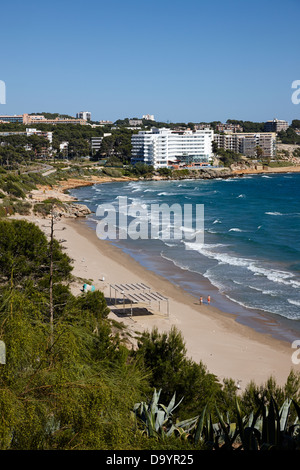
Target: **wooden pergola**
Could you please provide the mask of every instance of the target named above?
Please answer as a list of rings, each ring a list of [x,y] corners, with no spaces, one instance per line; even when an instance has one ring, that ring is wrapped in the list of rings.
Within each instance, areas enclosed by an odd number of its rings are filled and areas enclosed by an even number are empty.
[[[113,296],[115,305],[117,304],[117,294],[120,295],[123,302],[123,308],[125,311],[125,300],[129,301],[131,308],[131,317],[133,313],[133,305],[146,306],[150,307],[154,304],[158,305],[158,311],[161,312],[161,304],[165,303],[167,307],[167,312],[164,314],[169,317],[169,299],[161,294],[157,292],[152,291],[149,286],[142,283],[136,283],[132,284],[110,284],[110,301],[112,302]],[[112,291],[114,291],[114,295],[112,295]]]

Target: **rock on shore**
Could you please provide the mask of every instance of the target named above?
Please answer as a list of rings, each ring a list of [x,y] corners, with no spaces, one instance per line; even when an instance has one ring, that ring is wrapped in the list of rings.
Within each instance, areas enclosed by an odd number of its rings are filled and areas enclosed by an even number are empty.
[[[55,205],[53,208],[57,215],[61,217],[72,218],[84,217],[90,214],[91,214],[91,210],[85,205],[81,204],[70,204],[62,203],[64,204]]]

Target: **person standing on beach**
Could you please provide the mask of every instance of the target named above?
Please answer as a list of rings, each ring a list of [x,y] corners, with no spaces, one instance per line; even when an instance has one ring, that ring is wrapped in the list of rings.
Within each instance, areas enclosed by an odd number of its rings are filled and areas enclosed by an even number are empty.
[[[209,295],[208,294],[207,300],[208,304],[210,304],[210,300],[211,300]]]
[[[204,304],[203,303],[203,298],[204,297],[200,296],[200,305]]]

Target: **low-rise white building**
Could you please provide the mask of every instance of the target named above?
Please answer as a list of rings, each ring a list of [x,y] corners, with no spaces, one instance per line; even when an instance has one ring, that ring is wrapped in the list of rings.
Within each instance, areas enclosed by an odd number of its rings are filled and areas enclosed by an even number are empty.
[[[156,169],[161,168],[165,168],[177,166],[199,166],[207,164],[211,161],[212,155],[213,129],[206,129],[194,131],[189,130],[181,131],[175,131],[165,128],[153,128],[149,131],[142,131],[132,136],[132,157],[131,161],[133,165],[139,162],[151,165]]]
[[[46,138],[50,142],[50,146],[52,145],[53,137],[53,132],[49,131],[43,131],[32,128],[26,128],[26,135],[29,136],[34,135],[38,135]]]
[[[68,151],[69,143],[68,141],[64,141],[59,144],[59,151],[62,153],[66,153],[67,155]]]
[[[91,148],[92,152],[98,152],[100,150],[103,138],[104,137],[91,137]]]
[[[147,115],[143,115],[142,118],[143,119],[148,120],[155,121],[154,115],[146,114]]]

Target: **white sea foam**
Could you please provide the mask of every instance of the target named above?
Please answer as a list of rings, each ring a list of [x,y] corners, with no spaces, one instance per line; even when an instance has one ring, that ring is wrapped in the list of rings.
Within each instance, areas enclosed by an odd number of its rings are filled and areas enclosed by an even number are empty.
[[[300,286],[300,281],[291,280],[291,283],[293,288],[298,288],[299,290]]]
[[[187,248],[192,249],[209,258],[217,261],[221,264],[227,264],[232,266],[243,267],[250,271],[256,276],[264,276],[270,281],[274,283],[287,285],[292,286],[294,282],[298,282],[291,279],[294,275],[288,272],[272,269],[268,269],[257,265],[253,260],[234,256],[224,253],[212,251],[213,249],[223,245],[222,244],[210,245],[186,242],[183,242],[189,247]]]
[[[287,299],[290,304],[295,305],[300,307],[300,301],[293,300],[291,299]]]
[[[285,215],[279,212],[265,212],[265,214],[269,215],[280,216]]]
[[[215,260],[221,263],[228,264],[234,266],[248,267],[251,260],[249,260],[232,256],[226,253],[215,252],[211,249],[222,246],[227,246],[220,244],[202,244],[196,243],[184,242],[186,246],[190,249],[197,251],[207,257]]]
[[[233,280],[233,284],[234,283],[238,285],[243,285],[243,283],[241,282],[239,282],[235,280]]]
[[[162,252],[161,251],[160,255],[162,258],[167,260],[173,263],[175,266],[180,268],[181,269],[192,272],[197,272],[190,269],[190,267],[183,264],[178,261],[175,260],[167,256]]]
[[[128,187],[131,188],[136,189],[140,189],[142,185],[141,183],[137,182],[130,182],[129,184],[128,182]]]
[[[262,292],[262,289],[252,286],[249,285],[248,287],[253,290],[255,290],[261,292]]]
[[[273,296],[273,297],[278,295],[279,293],[275,291],[270,290],[266,290],[252,286],[249,285],[248,287],[251,289],[255,290],[262,293],[264,295],[269,295]]]
[[[169,243],[163,240],[164,244],[169,247],[174,247],[179,246],[175,243]]]
[[[233,231],[236,232],[242,232],[244,231],[238,228],[232,228],[228,230],[230,231],[229,232]]]
[[[243,198],[247,197],[243,194],[239,194],[241,195],[237,196],[237,198]]]
[[[251,263],[248,267],[247,269],[252,272],[256,275],[260,275],[265,277],[272,282],[287,285],[291,285],[291,279],[293,275],[294,274],[283,271],[281,271],[273,269],[269,269],[263,268],[258,266],[253,263]]]

